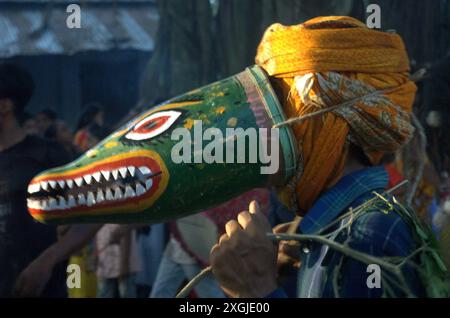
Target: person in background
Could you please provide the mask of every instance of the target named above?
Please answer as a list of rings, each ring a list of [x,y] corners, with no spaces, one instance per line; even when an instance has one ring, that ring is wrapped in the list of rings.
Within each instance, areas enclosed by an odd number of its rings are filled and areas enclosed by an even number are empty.
[[[48,128],[56,121],[57,117],[57,116],[56,112],[50,109],[45,109],[38,112],[35,117],[36,122],[38,129],[38,133],[40,137],[44,136]]]
[[[81,153],[73,143],[73,135],[71,129],[64,121],[57,119],[48,128],[45,133],[44,137],[59,143],[63,147],[73,160]],[[82,273],[81,278],[81,288],[75,289],[68,289],[69,298],[75,298],[96,297],[96,291],[95,268],[93,277],[94,281],[94,284],[89,284],[92,280],[89,270],[89,266],[78,261],[77,257],[72,257],[69,261],[70,264],[79,264]],[[61,239],[72,226],[68,225],[66,226],[58,226],[57,233],[58,231],[58,239]]]
[[[109,130],[104,127],[95,123],[87,127],[86,131],[87,133],[87,137],[86,144],[88,148],[89,149],[93,147],[99,143],[102,140],[108,136],[109,132]]]
[[[62,121],[64,120],[57,119],[47,130],[44,137],[55,141],[61,144],[70,155],[73,159],[80,155],[80,151],[77,148],[73,143],[73,135],[72,131],[66,122]]]
[[[28,71],[14,64],[0,64],[0,71],[0,271],[4,274],[0,275],[0,296],[6,297],[11,296],[14,283],[20,272],[48,247],[56,242],[56,228],[36,223],[28,213],[26,201],[28,183],[35,175],[44,170],[67,163],[70,159],[62,148],[55,143],[44,140],[38,137],[28,135],[19,124],[19,120],[34,91],[34,82]],[[53,272],[52,276],[43,292],[44,296],[65,297],[65,271],[63,267],[57,267]]]
[[[98,297],[103,298],[137,298],[136,275],[140,270],[140,265],[135,230],[129,227],[113,224],[105,224],[96,235],[96,252],[98,260],[97,267],[98,293]],[[124,230],[120,234],[116,234],[118,229]]]
[[[97,283],[95,271],[96,267],[96,262],[94,250],[94,244],[91,242],[84,247],[79,251],[76,251],[69,259],[69,264],[76,264],[80,266],[81,280],[81,287],[72,289],[68,288],[68,294],[69,298],[95,298],[97,294]],[[73,160],[81,154],[81,152],[73,142],[74,137],[70,128],[63,120],[57,119],[47,130],[44,137],[57,142],[64,147],[67,152],[69,153]],[[71,227],[70,225],[68,226],[58,226],[58,233],[59,237],[63,237]]]
[[[35,175],[44,170],[67,163],[71,160],[62,147],[54,142],[28,135],[19,124],[19,120],[34,91],[34,82],[29,72],[17,65],[8,63],[0,64],[0,272],[0,297],[27,296],[66,297],[65,261],[73,250],[79,248],[98,231],[98,226],[74,226],[64,237],[61,241],[57,241],[56,227],[36,223],[28,213],[26,200],[28,183]]]
[[[225,223],[230,220],[236,217],[239,212],[246,206],[248,201],[257,199],[262,204],[264,211],[268,212],[269,200],[270,195],[268,189],[254,189],[220,205],[207,210],[199,214],[189,216],[169,223],[170,238],[163,255],[150,296],[152,298],[173,298],[183,286],[184,281],[193,279],[203,269],[209,265],[208,260],[208,256],[212,246],[216,243],[218,238],[225,230]],[[195,286],[192,294],[200,298],[224,298],[225,295],[212,275],[206,277]]]
[[[78,251],[75,252],[70,258],[70,264],[79,264],[81,272],[81,288],[77,289],[69,289],[69,298],[93,298],[97,297],[97,285],[98,285],[96,273],[97,267],[97,258],[95,240],[91,240],[88,244]],[[94,146],[107,135],[107,131],[95,123],[92,123],[85,128],[85,139],[74,139],[72,146],[78,151],[86,151]],[[69,138],[73,135],[68,133],[66,129],[62,129],[59,139],[68,146]],[[77,144],[78,141],[81,144]]]
[[[138,255],[141,269],[136,273],[135,280],[137,292],[137,298],[148,298],[152,289],[163,254],[166,243],[166,233],[165,224],[159,224],[146,225],[138,224],[131,224],[121,225],[115,228],[110,235],[110,244],[115,244],[119,243],[121,239],[130,233],[130,231],[135,230],[138,248]]]
[[[88,129],[91,127],[104,127],[104,113],[103,108],[100,104],[96,103],[90,103],[85,106],[85,110],[80,117],[76,127],[76,131],[74,139],[74,143],[83,151],[85,151],[90,148],[88,145]]]
[[[157,272],[162,258],[164,249],[166,242],[166,230],[164,224],[154,224],[137,230],[137,236],[139,256],[141,264],[141,270],[136,274],[137,294],[137,298],[148,298],[149,296],[155,281]]]
[[[438,203],[437,199],[440,181],[438,173],[433,162],[430,160],[427,152],[423,153],[419,134],[416,133],[410,142],[404,146],[401,150],[396,153],[393,163],[394,167],[390,168],[396,168],[403,177],[409,181],[403,190],[408,194],[412,191],[412,188],[416,181],[418,172],[422,170],[422,174],[418,180],[411,204],[412,209],[417,213],[423,222],[430,225],[433,217],[436,212]]]
[[[440,202],[437,211],[433,217],[432,224],[433,228],[437,234],[438,239],[440,244],[444,261],[448,268],[450,268],[450,179],[448,171],[444,171],[441,175],[441,180],[440,195],[439,200]]]
[[[178,291],[183,287],[182,284],[187,280],[191,280],[202,270],[202,266],[197,259],[190,254],[175,236],[173,230],[175,225],[172,221],[169,226],[170,230],[170,239],[164,250],[162,257],[149,298],[171,298],[175,297]],[[212,276],[207,276],[195,286],[194,291],[196,295],[201,298],[224,298],[225,296],[220,287]]]
[[[37,136],[39,132],[38,126],[35,118],[36,117],[31,114],[27,112],[24,112],[21,117],[20,120],[20,124],[21,126],[24,130],[27,135]]]
[[[447,230],[450,226],[450,196],[447,192],[447,195],[442,197],[441,203],[440,204],[437,209],[437,211],[433,217],[433,222],[432,224],[436,232],[439,234],[443,231]]]

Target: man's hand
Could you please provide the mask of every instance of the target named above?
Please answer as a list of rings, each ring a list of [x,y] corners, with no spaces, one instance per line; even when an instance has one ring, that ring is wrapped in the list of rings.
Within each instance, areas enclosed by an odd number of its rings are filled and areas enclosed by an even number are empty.
[[[266,234],[272,232],[271,227],[265,215],[260,211],[257,203],[254,201],[250,203],[249,211],[241,212],[238,216],[237,221],[233,220],[228,222],[225,227],[227,233],[220,237],[219,243],[214,246],[211,251],[210,260],[212,271],[219,283],[225,292],[232,297],[236,297],[255,298],[267,296],[277,288],[276,278],[277,274],[277,253],[278,247],[271,240],[267,238]]]
[[[50,260],[43,257],[38,257],[31,263],[22,271],[17,279],[14,287],[13,294],[16,297],[36,297],[40,296],[47,283],[51,276],[54,265]]]
[[[279,244],[277,264],[278,272],[278,282],[279,284],[283,283],[283,280],[294,272],[298,270],[300,266],[300,245],[298,241],[281,241]],[[293,222],[277,225],[272,231],[277,234],[282,233],[287,233],[291,229]]]

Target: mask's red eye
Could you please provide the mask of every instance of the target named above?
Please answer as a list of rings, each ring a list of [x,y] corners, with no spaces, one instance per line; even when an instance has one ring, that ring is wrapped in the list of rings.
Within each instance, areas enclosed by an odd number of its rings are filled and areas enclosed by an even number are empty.
[[[142,120],[133,127],[130,132],[125,135],[126,139],[137,140],[143,140],[152,138],[162,133],[172,126],[181,114],[181,112],[173,111],[164,111],[155,113],[146,118]]]

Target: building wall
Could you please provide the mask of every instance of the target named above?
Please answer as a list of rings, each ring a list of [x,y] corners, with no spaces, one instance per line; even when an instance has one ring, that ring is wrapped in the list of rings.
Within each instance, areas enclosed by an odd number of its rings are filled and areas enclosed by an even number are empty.
[[[74,128],[79,116],[83,110],[83,106],[89,102],[98,102],[104,105],[107,123],[111,125],[117,122],[123,116],[138,102],[139,94],[139,83],[144,68],[151,53],[134,50],[118,50],[102,52],[96,51],[80,53],[72,56],[58,55],[23,56],[8,59],[26,67],[32,74],[36,84],[36,91],[27,109],[30,113],[35,113],[45,108],[49,108],[55,110],[60,118],[64,119]]]

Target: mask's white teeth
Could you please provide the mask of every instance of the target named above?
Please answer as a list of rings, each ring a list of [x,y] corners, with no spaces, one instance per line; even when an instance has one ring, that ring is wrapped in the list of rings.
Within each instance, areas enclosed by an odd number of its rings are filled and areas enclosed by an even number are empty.
[[[127,175],[127,168],[125,167],[121,168],[120,167],[119,171],[123,179],[125,179]]]
[[[41,184],[41,188],[46,191],[48,191],[49,187],[48,182],[44,181],[42,181]]]
[[[48,207],[51,210],[53,210],[57,208],[58,206],[57,200],[53,198],[50,198],[48,202],[49,202]]]
[[[90,174],[84,176],[84,178],[85,182],[90,185],[92,182],[92,175],[88,175]]]
[[[41,209],[41,205],[40,201],[31,199],[27,199],[27,206],[32,209]]]
[[[101,171],[101,173],[107,182],[108,181],[109,181],[110,176],[111,172],[109,171]]]
[[[136,195],[139,196],[145,193],[146,190],[145,189],[139,182],[136,186]]]
[[[133,178],[135,175],[135,171],[136,171],[135,167],[131,166],[129,166],[128,169],[128,171]]]
[[[100,182],[101,178],[101,173],[99,172],[95,172],[97,173],[92,174],[93,178],[97,181],[95,182]]]
[[[153,179],[146,179],[145,184],[138,182],[133,185],[127,185],[124,189],[117,186],[110,188],[99,189],[93,192],[90,191],[85,194],[72,195],[70,194],[65,197],[59,195],[55,198],[43,199],[38,200],[34,199],[27,199],[27,206],[34,209],[47,210],[68,209],[83,205],[92,206],[107,201],[121,200],[143,195],[153,186]],[[151,174],[151,170],[145,166],[137,167],[129,166],[109,171],[104,170],[73,179],[41,181],[40,183],[32,184],[28,186],[28,193],[34,193],[38,192],[42,189],[48,191],[59,188],[63,189],[68,188],[72,189],[75,186],[80,187],[86,184],[91,185],[94,181],[100,183],[103,179],[107,181],[114,179],[116,180],[121,178],[125,179],[128,175],[134,177]]]
[[[114,200],[119,200],[123,198],[123,195],[121,190],[118,186],[115,190],[114,195]]]
[[[131,187],[132,186],[126,186],[125,191],[125,193],[124,198],[128,198],[135,197],[135,195],[136,195],[134,191]]]
[[[29,185],[27,191],[28,189],[28,193],[32,194],[40,191],[40,184],[38,183],[34,183],[36,184],[31,184]]]
[[[88,192],[87,199],[87,206],[89,206],[89,207],[95,204],[95,198],[93,193],[92,192]]]
[[[105,192],[105,196],[106,200],[114,200],[114,197],[110,188],[107,188]]]
[[[66,182],[63,180],[58,180],[57,182],[61,189],[64,189],[66,185]]]
[[[42,201],[41,202],[41,209],[44,210],[49,210],[49,202],[48,200],[44,200]]]
[[[86,203],[86,199],[84,194],[79,194],[78,197],[78,204],[81,205],[85,205]]]
[[[75,178],[74,181],[77,186],[80,187],[83,185],[83,178],[79,177],[77,178]]]
[[[151,170],[148,168],[144,166],[140,166],[142,167],[139,167],[139,169],[141,173],[141,174],[146,175],[151,173]]]
[[[65,209],[67,208],[66,201],[63,197],[60,197],[59,200],[58,208],[61,209]]]
[[[104,195],[102,190],[98,190],[96,200],[97,203],[101,203],[101,202],[105,201]]]
[[[69,195],[68,198],[67,204],[69,208],[75,207],[76,205],[76,201],[73,195]]]

